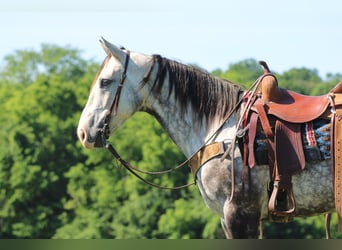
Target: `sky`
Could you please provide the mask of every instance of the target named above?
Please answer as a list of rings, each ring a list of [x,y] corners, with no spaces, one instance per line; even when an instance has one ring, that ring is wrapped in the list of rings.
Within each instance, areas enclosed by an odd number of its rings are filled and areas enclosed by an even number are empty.
[[[317,70],[323,78],[328,73],[342,73],[342,0],[288,0],[284,1],[268,0],[137,0],[0,0],[0,63],[5,55],[12,54],[15,50],[30,49],[39,50],[42,43],[69,46],[80,49],[84,58],[101,62],[105,56],[99,42],[101,36],[113,43],[134,51],[146,54],[158,54],[187,64],[194,63],[209,71],[217,69],[226,70],[230,64],[249,58],[266,61],[272,71],[280,73],[295,67],[304,67]]]

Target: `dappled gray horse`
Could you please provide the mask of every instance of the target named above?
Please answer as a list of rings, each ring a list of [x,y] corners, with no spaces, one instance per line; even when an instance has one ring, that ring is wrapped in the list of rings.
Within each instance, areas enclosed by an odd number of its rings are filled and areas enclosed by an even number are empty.
[[[269,196],[267,189],[270,177],[269,165],[259,165],[247,170],[245,181],[243,183],[243,162],[236,138],[237,133],[240,129],[241,120],[246,103],[240,103],[245,94],[241,87],[228,81],[214,77],[204,71],[162,57],[158,55],[146,55],[119,48],[103,39],[101,43],[107,55],[100,68],[92,85],[89,97],[80,119],[77,131],[80,140],[84,147],[91,149],[95,147],[101,147],[107,145],[103,136],[107,138],[137,111],[147,112],[157,119],[167,133],[193,165],[200,164],[193,168],[197,185],[206,204],[210,209],[220,216],[223,229],[227,238],[257,238],[259,222],[269,218],[268,202]],[[306,163],[305,170],[292,177],[293,191],[297,203],[293,216],[309,216],[334,211],[334,203],[333,182],[330,159],[314,163]],[[214,145],[210,151],[214,151],[214,156],[201,160],[198,152],[205,152],[200,150],[207,145]]]

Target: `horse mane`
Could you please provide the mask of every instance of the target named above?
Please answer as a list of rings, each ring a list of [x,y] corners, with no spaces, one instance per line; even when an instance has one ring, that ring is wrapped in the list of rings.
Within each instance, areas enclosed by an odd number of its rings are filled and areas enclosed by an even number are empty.
[[[162,57],[159,55],[153,55],[153,60],[154,62],[151,66],[150,71],[152,71],[155,63],[158,64],[157,76],[153,83],[151,90],[152,94],[156,96],[159,95],[164,82],[167,76],[169,77],[169,84],[168,95],[170,96],[173,91],[175,98],[179,103],[182,114],[183,116],[187,110],[188,105],[191,104],[193,110],[198,118],[212,119],[215,117],[224,118],[234,107],[238,101],[242,90],[240,86],[227,80],[212,76],[207,72],[195,67],[187,65]],[[148,72],[142,82],[143,86],[147,83],[150,73]]]

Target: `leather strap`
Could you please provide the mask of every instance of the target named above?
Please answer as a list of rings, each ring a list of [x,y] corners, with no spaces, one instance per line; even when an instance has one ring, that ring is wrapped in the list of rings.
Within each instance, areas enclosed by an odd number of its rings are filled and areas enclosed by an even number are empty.
[[[204,163],[205,163],[211,159],[224,154],[225,150],[224,149],[224,142],[214,142],[205,146],[192,157],[189,161],[189,165],[193,174],[195,181],[196,179],[196,175],[198,171]]]
[[[140,180],[145,183],[154,187],[162,189],[172,190],[176,190],[191,186],[195,184],[195,182],[189,183],[184,185],[173,187],[169,187],[161,186],[152,182],[149,181],[137,173],[136,168],[131,165],[127,162],[121,158],[121,157],[117,152],[113,146],[109,143],[108,142],[105,146],[112,155],[130,172]]]
[[[339,217],[339,232],[342,232],[342,110],[340,109],[335,111],[337,112],[336,113],[333,119],[333,133],[332,137],[333,143],[333,158],[335,170],[334,173],[334,184],[335,204],[336,210]]]
[[[251,169],[252,168],[255,166],[255,160],[254,147],[254,143],[256,135],[257,130],[258,114],[254,112],[252,112],[250,119],[250,125],[248,133],[248,165]]]
[[[270,168],[271,175],[271,177],[274,170],[275,162],[275,151],[274,138],[274,134],[270,125],[264,106],[264,104],[260,102],[256,102],[254,105],[259,115],[259,118],[266,137],[267,137],[268,141],[268,160]]]
[[[256,108],[259,115],[260,121],[266,136],[269,140],[274,140],[274,134],[271,128],[266,112],[264,106],[264,104],[260,102],[256,102],[254,105],[255,109]]]
[[[277,165],[276,156],[275,151],[276,153],[275,136],[273,132],[266,113],[264,104],[261,102],[257,102],[253,105],[258,113],[262,127],[268,140],[268,156],[269,160],[270,172],[271,177],[274,182],[273,190],[269,202],[268,207],[271,214],[278,216],[288,216],[292,214],[295,210],[296,205],[294,196],[292,188],[291,176],[287,174],[280,176],[279,170]],[[286,189],[287,191],[288,205],[286,210],[280,210],[276,207],[279,190],[285,190]]]
[[[121,91],[127,75],[126,75],[127,73],[128,65],[130,57],[130,52],[128,49],[126,52],[126,57],[124,65],[124,70],[121,76],[120,83],[119,83],[117,91],[110,109],[110,113],[114,112],[112,113],[115,115],[117,115],[117,111],[120,98],[121,94]]]

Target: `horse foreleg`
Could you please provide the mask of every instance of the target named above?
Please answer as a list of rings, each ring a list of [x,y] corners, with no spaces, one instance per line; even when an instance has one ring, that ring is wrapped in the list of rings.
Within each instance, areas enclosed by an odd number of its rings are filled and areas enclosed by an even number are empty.
[[[222,229],[224,233],[226,238],[229,239],[233,238],[231,236],[231,234],[225,222],[225,219],[223,218],[221,218],[221,223]]]
[[[229,204],[225,205],[224,210],[224,218],[221,219],[221,223],[223,230],[225,234],[227,239],[250,238],[258,238],[259,214],[257,213],[248,213],[242,208],[240,208],[230,202]]]
[[[259,222],[259,239],[263,239],[263,224],[261,219]]]
[[[330,226],[331,217],[331,213],[326,213],[325,215],[325,219],[326,235],[326,239],[331,239]]]

